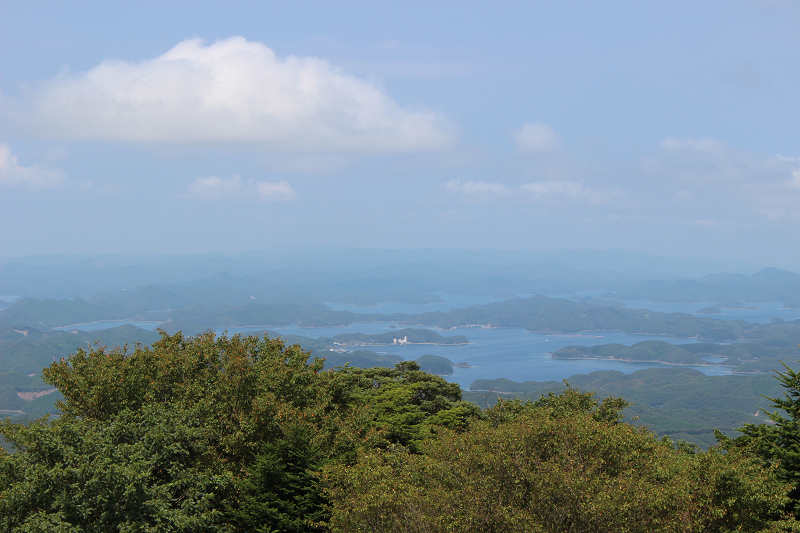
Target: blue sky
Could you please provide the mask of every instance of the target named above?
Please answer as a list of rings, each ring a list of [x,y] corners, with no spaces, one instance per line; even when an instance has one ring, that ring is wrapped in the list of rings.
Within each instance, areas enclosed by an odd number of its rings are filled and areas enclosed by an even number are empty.
[[[233,252],[294,242],[387,248],[440,247],[523,249],[621,249],[670,255],[753,259],[766,264],[800,267],[798,228],[800,221],[800,3],[793,1],[726,1],[694,2],[368,2],[3,2],[0,6],[0,257],[54,253],[141,252]]]

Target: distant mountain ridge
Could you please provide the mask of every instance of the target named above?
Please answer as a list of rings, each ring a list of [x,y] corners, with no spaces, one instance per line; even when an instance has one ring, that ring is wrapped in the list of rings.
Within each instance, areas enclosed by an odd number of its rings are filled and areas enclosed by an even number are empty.
[[[682,277],[694,277],[727,269],[754,271],[754,265],[734,261],[668,257],[614,250],[562,250],[558,251],[423,249],[414,250],[358,249],[343,247],[293,247],[285,245],[268,250],[245,252],[232,255],[214,254],[111,254],[34,256],[0,261],[0,294],[59,299],[80,296],[88,299],[95,294],[146,286],[180,283],[190,279],[202,279],[224,271],[236,276],[247,276],[274,283],[299,282],[323,285],[348,292],[354,289],[346,283],[361,279],[366,287],[368,278],[384,278],[382,290],[399,290],[415,292],[433,292],[443,290],[491,291],[491,295],[509,291],[500,285],[513,285],[511,292],[561,294],[563,288],[569,291],[602,289],[615,290],[623,288],[620,283],[642,282],[651,279],[673,280]],[[385,279],[395,277],[407,280],[405,287],[387,285]],[[361,287],[359,291],[374,292],[379,289]]]
[[[685,279],[672,282],[661,280],[651,280],[628,288],[603,295],[604,298],[619,300],[647,300],[659,302],[684,303],[711,302],[721,302],[731,300],[741,300],[745,302],[761,302],[774,301],[791,302],[800,297],[800,274],[774,268],[765,268],[750,276],[727,273],[708,275],[696,280]]]

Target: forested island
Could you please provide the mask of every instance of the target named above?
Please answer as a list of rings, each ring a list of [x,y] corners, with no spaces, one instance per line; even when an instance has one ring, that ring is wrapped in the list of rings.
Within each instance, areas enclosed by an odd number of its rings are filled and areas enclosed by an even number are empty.
[[[745,373],[771,373],[777,368],[782,368],[781,361],[792,361],[800,359],[800,348],[795,344],[785,345],[773,338],[777,346],[760,343],[736,343],[724,345],[712,343],[694,343],[675,345],[661,341],[645,341],[637,343],[632,346],[627,346],[616,343],[588,347],[584,346],[568,346],[553,352],[552,357],[558,359],[611,359],[623,361],[656,362],[679,365],[715,365],[731,367],[734,372]],[[701,356],[718,358],[718,361],[711,361]]]
[[[618,343],[590,347],[580,346],[568,346],[553,353],[552,357],[556,359],[573,359],[606,358],[624,361],[659,362],[684,365],[702,365],[707,363],[702,358],[684,349],[683,347],[660,341],[644,341],[629,347]]]

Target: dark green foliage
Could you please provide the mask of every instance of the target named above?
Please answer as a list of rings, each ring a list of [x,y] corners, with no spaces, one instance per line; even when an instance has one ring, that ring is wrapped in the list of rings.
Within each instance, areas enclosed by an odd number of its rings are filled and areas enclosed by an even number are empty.
[[[600,409],[589,395],[570,389],[565,395],[542,398],[540,403],[502,402],[464,433],[441,430],[421,447],[422,454],[414,455],[391,450],[365,452],[355,466],[332,465],[324,471],[332,506],[331,530],[341,532],[517,533],[578,531],[643,533],[685,531],[721,532],[738,531],[796,531],[799,524],[781,515],[787,489],[752,458],[739,453],[698,452],[690,446],[657,440],[648,431],[615,421],[622,402],[598,416]]]
[[[549,410],[552,416],[556,418],[564,418],[582,414],[590,414],[593,419],[598,422],[617,423],[623,418],[622,411],[632,404],[619,397],[608,396],[599,403],[595,398],[595,392],[583,393],[572,387],[565,380],[566,390],[558,395],[549,392],[547,396],[542,396],[530,405],[535,408],[543,408]]]
[[[325,463],[326,455],[324,451],[314,447],[303,435],[292,435],[287,438],[265,443],[253,465],[249,467],[250,473],[240,484],[240,504],[230,511],[235,521],[248,531],[263,533],[304,532],[317,530],[310,524],[326,519],[326,501],[322,496],[318,480],[314,473]]]
[[[215,458],[215,453],[198,421],[185,418],[168,406],[151,405],[139,411],[123,410],[104,421],[63,417],[51,423],[37,422],[26,427],[4,424],[0,430],[17,448],[17,453],[0,457],[0,523],[6,531],[80,531],[101,533],[118,530],[144,531],[164,528],[175,531],[228,531],[220,504],[234,492],[234,479]]]
[[[82,350],[44,369],[43,379],[63,393],[59,418],[22,425],[3,423],[0,432],[15,448],[16,454],[0,453],[0,529],[26,531],[310,532],[321,529],[336,531],[649,531],[760,531],[772,526],[796,530],[796,524],[780,516],[788,488],[775,481],[776,469],[765,469],[744,450],[699,452],[688,443],[656,439],[648,431],[623,423],[620,415],[629,402],[610,395],[601,400],[569,386],[560,394],[543,394],[530,401],[502,401],[486,412],[463,400],[460,386],[423,371],[416,361],[399,362],[392,368],[340,368],[331,372],[299,347],[266,338],[204,334],[193,338],[163,333],[151,347]],[[648,383],[659,394],[659,375],[645,372],[630,382]],[[593,375],[594,384],[615,380],[617,372]]]
[[[475,404],[461,400],[462,393],[458,384],[446,382],[443,378],[421,371],[418,363],[414,361],[405,361],[397,364],[393,369],[379,367],[364,369],[345,368],[340,370],[359,392],[360,399],[369,406],[373,427],[381,431],[386,444],[399,444],[417,452],[421,443],[432,436],[438,426],[461,430],[466,428],[481,412]]]
[[[608,396],[601,401],[596,400],[594,392],[583,392],[572,386],[564,379],[564,390],[558,393],[550,392],[540,395],[538,399],[532,401],[528,399],[524,400],[517,398],[508,401],[499,399],[495,405],[488,409],[487,416],[494,424],[505,423],[514,420],[522,414],[537,410],[545,410],[552,418],[561,419],[581,415],[590,415],[594,421],[617,424],[622,418],[622,411],[632,404],[619,397]]]
[[[788,507],[800,518],[800,374],[784,364],[784,372],[777,372],[776,378],[783,390],[783,396],[775,396],[766,398],[772,403],[771,407],[777,411],[764,411],[771,424],[747,424],[738,430],[744,434],[736,439],[728,439],[723,435],[717,435],[726,449],[748,449],[761,457],[767,466],[778,474],[780,478],[791,484],[793,488],[789,495],[792,500]]]
[[[287,348],[282,342],[252,337],[218,337],[211,332],[195,338],[163,335],[152,347],[138,347],[132,352],[94,348],[53,364],[43,372],[45,381],[57,386],[65,398],[58,406],[62,415],[54,421],[23,426],[5,424],[0,431],[20,452],[3,458],[0,465],[5,471],[2,502],[10,506],[0,513],[10,530],[33,520],[93,531],[152,528],[179,531],[215,531],[236,525],[236,509],[244,502],[238,495],[250,475],[250,466],[302,435],[315,460],[351,456],[367,436],[366,423],[347,388],[342,389],[338,374],[322,372],[322,361],[308,362],[308,354],[297,347]],[[279,478],[286,486],[273,482],[273,494],[281,509],[293,509],[297,479],[289,475]],[[283,530],[281,514],[262,517],[261,525]],[[296,475],[302,464],[290,466],[287,473]]]
[[[353,462],[358,448],[399,445],[415,450],[440,427],[466,429],[480,413],[475,405],[460,400],[460,386],[421,371],[417,362],[400,363],[394,368],[358,369],[346,367],[337,372],[323,372],[323,362],[297,347],[266,338],[217,336],[210,332],[194,338],[163,334],[151,347],[138,345],[133,351],[95,347],[54,363],[43,371],[44,380],[61,391],[60,417],[23,426],[6,422],[0,432],[17,450],[13,455],[0,455],[0,522],[6,529],[83,531],[142,530],[197,531],[312,531],[313,523],[327,518],[327,505],[314,473],[327,464]]]

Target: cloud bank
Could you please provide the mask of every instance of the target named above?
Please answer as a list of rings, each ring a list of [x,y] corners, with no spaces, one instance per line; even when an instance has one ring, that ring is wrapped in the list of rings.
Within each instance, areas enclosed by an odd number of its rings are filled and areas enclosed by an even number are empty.
[[[253,180],[243,181],[238,175],[227,179],[212,176],[198,178],[187,187],[191,197],[203,200],[240,200],[253,199],[265,202],[293,200],[296,196],[295,191],[287,181],[272,182],[257,182]]]
[[[536,203],[559,205],[566,204],[596,204],[605,203],[618,193],[603,190],[593,189],[578,181],[568,180],[549,180],[537,181],[523,184],[516,188],[510,188],[500,183],[492,182],[451,180],[445,184],[445,188],[448,192],[460,195],[465,199],[471,200],[484,201],[508,198],[512,200]]]
[[[658,149],[640,161],[641,181],[650,183],[650,194],[654,196],[662,193],[659,200],[663,201],[670,197],[674,199],[673,205],[688,209],[693,208],[704,216],[714,213],[719,217],[745,224],[761,223],[765,219],[773,221],[783,219],[796,222],[800,220],[800,158],[788,157],[733,148],[723,141],[709,138],[686,138],[668,137],[661,142]]]
[[[349,74],[319,58],[289,56],[282,59],[263,44],[235,37],[207,45],[200,39],[185,40],[161,56],[135,63],[110,59],[84,73],[59,75],[20,99],[3,99],[4,113],[14,129],[31,135],[50,138],[91,139],[156,143],[250,143],[263,148],[304,152],[331,151],[396,153],[445,149],[454,143],[453,127],[441,114],[427,110],[405,108],[393,101],[380,86]]]
[[[547,124],[540,122],[534,123],[526,123],[519,129],[513,132],[512,136],[517,149],[523,152],[536,153],[543,153],[552,152],[560,148],[561,142],[558,136],[552,128]]]
[[[59,186],[66,182],[66,175],[62,170],[45,165],[37,164],[28,167],[20,166],[17,156],[13,154],[8,144],[0,144],[0,188],[11,187],[25,187],[35,189],[44,189]]]

